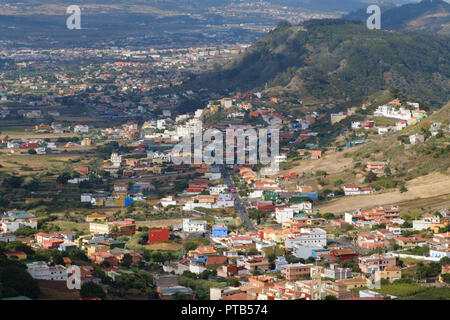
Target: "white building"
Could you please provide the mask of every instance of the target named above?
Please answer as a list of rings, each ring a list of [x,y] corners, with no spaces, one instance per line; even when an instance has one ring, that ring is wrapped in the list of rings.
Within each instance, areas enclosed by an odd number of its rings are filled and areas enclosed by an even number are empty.
[[[7,243],[11,242],[16,241],[16,238],[14,234],[4,233],[0,233],[0,242],[7,242]]]
[[[357,129],[362,127],[364,122],[365,121],[352,121],[351,124],[351,128],[353,129]]]
[[[303,202],[290,205],[290,209],[291,207],[293,209],[295,213],[299,213],[300,211],[304,211],[310,213],[308,212],[312,212],[312,203],[308,201],[305,201]]]
[[[156,123],[157,128],[161,130],[166,128],[166,121],[163,119],[159,119],[161,120],[157,120],[157,125]]]
[[[113,164],[113,166],[120,167],[120,166],[122,162],[122,156],[116,153],[112,153],[110,159]]]
[[[222,106],[227,109],[233,106],[233,100],[231,99],[226,98],[222,100]]]
[[[85,194],[81,194],[81,202],[92,202],[92,194],[86,193]]]
[[[203,113],[203,109],[197,109],[194,114],[194,118],[196,119],[200,119],[200,117],[201,117]]]
[[[234,200],[217,200],[212,206],[212,208],[223,208],[234,207]]]
[[[10,149],[18,149],[20,146],[21,145],[17,142],[13,141],[9,141],[7,144],[7,148]]]
[[[207,270],[207,268],[200,264],[191,264],[193,263],[189,264],[189,271],[196,274],[199,274],[206,270]]]
[[[325,269],[323,275],[325,277],[337,280],[347,279],[352,277],[352,269],[350,268],[343,268],[339,267],[335,264],[331,264],[329,268]]]
[[[0,224],[0,230],[5,233],[13,233],[20,229],[24,228],[25,227],[29,227],[35,229],[37,229],[38,224],[37,219],[17,219],[17,218],[13,221],[1,221]]]
[[[446,257],[450,258],[450,248],[448,248],[444,246],[436,246],[438,247],[430,248],[430,257],[435,258],[441,259],[445,257]]]
[[[359,187],[360,186],[352,185],[347,185],[343,188],[346,196],[353,195],[358,195],[360,194]]]
[[[327,245],[327,235],[326,231],[320,228],[301,228],[300,233],[286,239],[285,244],[286,247],[289,248],[293,247],[294,244],[298,245],[307,246],[319,246],[323,247]]]
[[[390,127],[379,126],[378,129],[378,135],[382,135],[389,132],[390,128]]]
[[[192,233],[205,233],[207,230],[207,222],[204,220],[197,220],[183,219],[182,226],[182,228],[183,232]]]
[[[27,264],[27,270],[30,275],[35,279],[42,280],[67,281],[67,272],[66,267],[61,265],[51,266],[47,265],[44,261],[37,261],[32,263]]]
[[[277,223],[281,223],[288,222],[294,217],[294,209],[290,208],[276,208],[275,216],[276,218]]]
[[[396,123],[395,127],[397,131],[400,131],[407,127],[407,122],[403,120],[397,122]]]
[[[425,140],[423,135],[418,134],[414,134],[414,135],[409,136],[410,143],[413,145],[420,143],[423,143],[424,141]]]
[[[383,117],[402,120],[407,120],[411,119],[412,115],[411,116],[411,111],[402,107],[398,108],[398,109],[394,107],[387,105],[383,105],[378,107],[374,114],[375,117]]]
[[[408,105],[412,107],[416,110],[419,110],[420,108],[420,107],[419,103],[417,103],[407,102]]]
[[[35,149],[36,153],[36,154],[41,155],[47,154],[46,153],[46,148],[44,147],[39,147]]]
[[[189,201],[184,204],[183,209],[185,211],[190,211],[195,209],[196,208],[203,208],[210,209],[212,208],[212,204],[210,203],[196,203],[193,201]]]
[[[347,185],[343,188],[345,195],[345,196],[349,196],[360,195],[369,194],[373,193],[373,189],[369,187],[361,187],[354,185]]]
[[[248,194],[248,198],[253,199],[258,198],[262,198],[263,194],[263,190],[256,190]]]
[[[89,127],[86,125],[76,125],[74,128],[74,133],[88,133],[89,131]]]
[[[429,228],[430,228],[431,224],[434,223],[439,223],[440,221],[440,217],[438,216],[426,216],[422,218],[423,219],[413,221],[413,230],[418,231],[425,230]]]
[[[344,221],[349,224],[352,224],[356,221],[353,221],[353,216],[357,216],[359,214],[357,213],[350,213],[346,212],[344,215]]]
[[[223,193],[228,189],[227,185],[223,184],[219,184],[219,185],[209,187],[209,191],[211,195],[217,195]]]
[[[170,205],[176,206],[177,203],[176,200],[173,200],[172,196],[167,196],[169,197],[163,198],[160,200],[160,203],[164,208]]]

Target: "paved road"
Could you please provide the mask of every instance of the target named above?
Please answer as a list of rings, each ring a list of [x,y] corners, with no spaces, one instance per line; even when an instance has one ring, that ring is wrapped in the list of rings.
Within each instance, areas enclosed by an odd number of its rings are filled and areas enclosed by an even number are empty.
[[[241,219],[249,230],[252,231],[257,231],[256,227],[253,224],[248,215],[246,204],[240,197],[237,191],[233,195],[233,197],[235,204],[236,209]],[[236,188],[234,184],[234,182],[230,175],[224,167],[225,166],[220,166],[220,169],[224,180],[230,190],[234,188],[235,189]]]

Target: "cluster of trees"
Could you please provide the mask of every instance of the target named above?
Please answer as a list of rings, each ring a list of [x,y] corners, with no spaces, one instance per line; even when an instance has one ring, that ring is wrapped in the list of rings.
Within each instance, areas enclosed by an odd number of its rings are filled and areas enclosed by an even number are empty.
[[[160,263],[167,261],[172,261],[176,260],[180,258],[180,254],[178,252],[170,251],[165,251],[157,250],[151,251],[153,250],[144,249],[143,252],[143,256],[145,260],[149,262]]]
[[[189,271],[184,271],[180,278],[180,284],[189,287],[193,289],[197,296],[198,300],[208,300],[211,287],[224,285],[229,286],[237,287],[241,285],[239,281],[235,279],[229,278],[216,277],[218,271],[209,269],[204,271],[198,275]],[[210,280],[214,278],[214,281]]]
[[[442,269],[441,269],[443,264],[450,263],[450,259],[448,258],[444,258],[440,260],[442,261],[436,262],[431,262],[427,264],[422,263],[424,262],[419,262],[417,265],[417,270],[415,276],[418,279],[424,279],[438,276],[440,273]]]
[[[6,175],[3,180],[1,187],[7,189],[7,190],[16,189],[22,188],[28,191],[37,191],[40,185],[40,182],[36,177],[32,176],[24,176]]]
[[[33,299],[37,299],[40,294],[40,289],[36,280],[32,278],[30,274],[26,271],[26,267],[22,264],[16,261],[11,260],[7,258],[4,252],[8,251],[19,250],[29,253],[31,249],[19,242],[7,243],[0,242],[0,298],[23,296]]]
[[[153,281],[153,276],[147,271],[133,268],[131,269],[134,273],[134,276],[123,275],[114,282],[108,279],[108,283],[111,287],[111,295],[117,295],[121,297],[125,296],[131,289],[138,290],[141,295],[144,295],[151,299],[155,299],[158,295],[155,287]]]
[[[254,208],[250,208],[252,209],[248,210],[248,215],[250,219],[256,220],[258,224],[260,224],[262,219],[266,218],[267,216],[267,215],[264,211]]]

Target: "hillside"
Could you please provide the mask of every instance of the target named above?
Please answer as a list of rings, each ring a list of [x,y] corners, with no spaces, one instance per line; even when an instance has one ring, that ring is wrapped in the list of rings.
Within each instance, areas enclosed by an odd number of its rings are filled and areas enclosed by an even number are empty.
[[[406,4],[398,7],[392,4],[387,4],[381,5],[382,13],[382,27],[383,29],[400,31],[398,30],[417,31],[429,31],[444,34],[450,34],[450,4],[442,0],[423,0],[419,3]],[[365,9],[360,9],[343,17],[344,19],[353,20],[366,21],[368,16]]]
[[[368,30],[363,23],[340,20],[325,19],[308,21],[297,26],[291,26],[287,23],[280,23],[277,28],[250,47],[246,53],[217,71],[195,77],[185,83],[185,87],[192,89],[204,88],[212,91],[231,89],[241,91],[266,87],[271,95],[290,96],[312,103],[334,103],[338,105],[352,106],[360,104],[367,96],[379,91],[394,87],[435,107],[439,107],[446,103],[450,94],[450,60],[443,57],[450,57],[450,42],[447,36],[427,35],[415,33],[396,33],[378,30]]]
[[[323,212],[341,212],[383,205],[400,205],[405,212],[410,209],[426,207],[437,209],[443,208],[450,203],[450,133],[449,129],[450,121],[450,102],[441,109],[417,124],[409,126],[401,131],[383,136],[377,139],[355,148],[346,149],[338,153],[328,152],[324,158],[319,160],[302,161],[294,170],[298,172],[308,172],[313,169],[327,171],[329,180],[340,178],[344,179],[347,184],[360,184],[366,174],[362,171],[358,173],[356,168],[364,168],[358,164],[363,164],[369,161],[388,161],[391,175],[384,177],[379,177],[367,185],[378,191],[373,194],[354,197],[337,198],[320,204],[317,208]],[[422,134],[425,138],[425,142],[411,145],[408,137],[414,134]],[[434,137],[430,130],[437,131],[430,126],[435,123],[440,123],[440,128]],[[351,169],[355,174],[349,174]],[[405,189],[400,189],[403,184]]]
[[[415,125],[411,125],[399,132],[370,143],[361,147],[353,156],[357,161],[367,155],[372,159],[377,160],[388,160],[394,176],[400,177],[404,180],[409,180],[436,171],[448,175],[450,166],[450,134],[448,130],[450,123],[450,102],[448,104],[428,118]],[[415,134],[420,134],[425,136],[425,142],[414,145],[409,144],[409,136]],[[434,123],[440,123],[440,134],[431,137],[430,127]]]

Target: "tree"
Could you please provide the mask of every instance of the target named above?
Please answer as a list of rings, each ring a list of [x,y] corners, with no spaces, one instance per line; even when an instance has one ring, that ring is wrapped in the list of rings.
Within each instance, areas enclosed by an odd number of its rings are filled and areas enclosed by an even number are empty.
[[[401,193],[407,192],[408,190],[405,185],[406,184],[402,184],[399,190]]]
[[[450,258],[448,257],[444,257],[442,258],[441,258],[439,262],[441,265],[441,266],[444,265],[450,264]]]
[[[0,281],[2,284],[3,289],[1,295],[5,297],[25,296],[32,299],[37,299],[40,293],[40,289],[38,284],[36,280],[32,278],[30,274],[24,268],[17,265],[10,264],[1,270],[0,277]]]
[[[311,257],[308,257],[306,260],[306,264],[313,263],[315,262],[315,258]]]
[[[184,249],[187,251],[195,250],[198,246],[196,243],[192,242],[186,242],[184,245]]]
[[[237,279],[233,278],[227,278],[226,280],[227,286],[238,287],[241,285],[239,281]]]
[[[194,273],[190,271],[187,270],[183,272],[182,276],[188,278],[193,279],[197,279],[197,275]]]
[[[67,172],[65,172],[63,173],[57,177],[56,182],[60,184],[66,184],[71,177],[69,173]]]
[[[325,219],[330,220],[336,219],[336,216],[332,213],[325,213],[323,216]]]
[[[129,253],[125,253],[121,261],[121,265],[126,267],[129,268],[133,262],[132,257]]]
[[[254,208],[250,209],[248,214],[250,219],[256,220],[258,224],[260,223],[262,218],[266,217],[266,213],[264,211],[257,209]]]
[[[375,181],[377,180],[377,176],[374,172],[370,171],[366,176],[365,178],[366,182],[370,183]]]
[[[442,279],[445,283],[450,284],[450,274],[446,273],[448,274],[441,274]]]
[[[70,250],[69,255],[70,258],[73,262],[73,260],[77,260],[86,261],[86,262],[90,261],[86,254],[81,250],[77,248]]]
[[[37,234],[37,230],[28,226],[25,227],[20,229],[13,233],[17,236],[26,236],[28,237],[33,236],[36,232]]]
[[[84,299],[89,298],[99,298],[103,299],[107,296],[106,295],[101,286],[91,281],[90,281],[83,283],[81,286],[80,293],[80,297]]]

